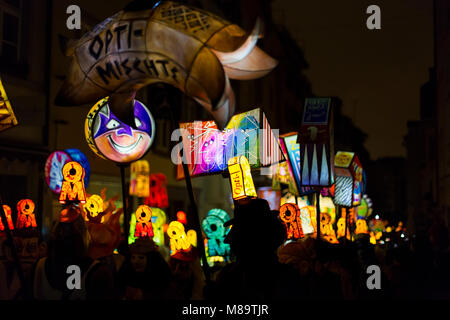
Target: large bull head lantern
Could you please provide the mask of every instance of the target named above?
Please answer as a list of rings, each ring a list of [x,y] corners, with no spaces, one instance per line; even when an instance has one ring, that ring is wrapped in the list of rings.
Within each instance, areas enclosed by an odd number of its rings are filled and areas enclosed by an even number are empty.
[[[55,103],[62,106],[92,104],[107,96],[111,96],[110,101],[111,111],[122,121],[133,127],[132,103],[136,91],[149,84],[161,82],[175,86],[197,101],[212,115],[219,128],[223,129],[234,111],[234,95],[228,79],[250,80],[264,76],[276,66],[277,62],[256,46],[260,25],[259,20],[250,36],[241,28],[210,13],[173,2],[161,2],[142,10],[123,10],[105,20],[84,36],[66,52],[73,58],[68,76],[57,96]]]

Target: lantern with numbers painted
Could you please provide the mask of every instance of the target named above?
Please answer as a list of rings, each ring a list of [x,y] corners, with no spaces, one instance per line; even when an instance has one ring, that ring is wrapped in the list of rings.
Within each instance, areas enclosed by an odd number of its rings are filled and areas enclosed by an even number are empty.
[[[60,203],[65,204],[69,202],[80,202],[84,204],[86,201],[86,194],[84,184],[84,169],[78,162],[72,161],[65,164],[62,171],[63,173],[63,181],[60,194],[59,201]]]
[[[349,207],[358,206],[361,202],[364,188],[363,171],[361,164],[355,153],[340,151],[336,153],[335,160],[335,170],[336,178],[334,204],[342,206]]]
[[[230,180],[232,189],[232,196],[234,200],[238,200],[246,198],[256,198],[257,196],[252,177],[251,172],[250,166],[246,157],[243,156],[231,158],[228,162],[228,168],[230,176]]]

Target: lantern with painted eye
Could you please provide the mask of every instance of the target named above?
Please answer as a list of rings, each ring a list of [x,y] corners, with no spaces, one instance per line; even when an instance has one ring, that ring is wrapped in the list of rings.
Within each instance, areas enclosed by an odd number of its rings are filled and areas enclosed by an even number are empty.
[[[35,205],[33,201],[29,199],[23,199],[18,202],[17,207],[18,215],[16,224],[16,228],[18,229],[34,227],[37,227],[34,211],[35,207]]]
[[[238,200],[246,198],[256,198],[257,196],[252,177],[251,172],[250,166],[246,157],[243,156],[231,158],[228,162],[228,168],[230,176],[230,180],[232,189],[232,196],[234,200]]]
[[[281,206],[279,215],[281,220],[284,224],[286,228],[287,234],[287,239],[299,239],[304,237],[301,223],[300,214],[300,210],[296,204],[287,203]]]
[[[142,205],[137,208],[135,215],[136,215],[136,221],[135,236],[136,238],[145,237],[153,237],[154,235],[153,228],[151,220],[152,215],[152,211],[151,208],[145,205]]]
[[[132,163],[130,170],[130,181],[129,194],[133,196],[140,197],[148,197],[150,194],[150,166],[148,160],[139,160]]]
[[[330,98],[307,98],[305,101],[304,111],[298,137],[298,142],[300,145],[300,159],[301,185],[304,187],[330,187],[334,182],[334,158],[333,125],[333,116]]]
[[[60,203],[65,204],[69,202],[80,202],[84,204],[86,201],[86,194],[84,184],[84,169],[78,162],[72,161],[65,164],[62,171],[63,173],[63,181],[59,201]]]
[[[366,220],[364,219],[359,219],[356,221],[356,225],[355,234],[369,234],[369,232]]]
[[[336,178],[334,204],[346,207],[351,207],[358,206],[361,202],[364,189],[364,184],[363,177],[364,173],[360,161],[354,152],[344,152],[340,151],[336,153],[335,160],[335,170]]]
[[[227,261],[230,253],[230,245],[224,242],[228,229],[224,224],[230,220],[229,216],[224,210],[220,209],[211,209],[207,214],[205,218],[202,222],[202,227],[206,235],[207,241],[208,255],[209,257],[220,256],[225,258]]]
[[[327,241],[331,243],[338,243],[336,236],[335,230],[333,229],[332,222],[331,224],[332,219],[330,214],[326,212],[322,212],[320,215],[321,231],[321,237],[322,237]]]
[[[130,126],[121,121],[112,113],[108,104],[108,98],[100,100],[90,111],[85,122],[85,135],[89,146],[100,157],[119,163],[129,163],[140,159],[146,154],[153,142],[155,133],[155,122],[150,112],[145,105],[134,99],[134,126]]]
[[[345,219],[346,218],[342,217],[338,219],[337,224],[337,238],[340,238],[345,236],[346,232],[346,224]],[[347,233],[346,237],[350,240],[351,237],[348,228],[347,229]]]
[[[83,207],[84,207],[86,214],[86,220],[92,223],[101,223],[104,210],[104,207],[103,200],[100,196],[96,195],[91,195],[93,196],[89,197]]]
[[[183,224],[177,221],[172,221],[169,225],[167,231],[167,233],[170,239],[170,243],[171,255],[177,254],[176,253],[176,252],[181,251],[189,251],[191,248],[191,244],[189,241],[185,232],[185,229]]]
[[[11,208],[7,205],[3,205],[3,210],[5,214],[7,222],[6,222],[8,225],[10,230],[14,230],[14,224],[12,218],[12,212]],[[0,230],[2,233],[5,229],[5,227],[2,222],[2,219],[0,219]]]

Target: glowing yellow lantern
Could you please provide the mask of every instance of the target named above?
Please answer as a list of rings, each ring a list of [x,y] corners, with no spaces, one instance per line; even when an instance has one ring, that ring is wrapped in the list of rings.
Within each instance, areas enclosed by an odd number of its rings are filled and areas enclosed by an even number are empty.
[[[356,227],[355,234],[369,234],[369,232],[366,220],[362,219],[360,219],[356,221]]]
[[[11,104],[8,98],[2,82],[0,78],[0,131],[2,131],[15,126],[19,123],[18,122],[13,111]]]
[[[3,205],[3,209],[7,220],[7,224],[8,224],[10,230],[14,230],[14,223],[13,223],[11,214],[12,214],[11,208],[7,205]],[[4,231],[5,229],[5,227],[2,222],[2,219],[0,219],[0,231]]]
[[[153,237],[154,235],[152,224],[151,220],[152,212],[151,208],[145,205],[140,205],[137,209],[135,214],[136,218],[135,238],[144,237]]]
[[[289,203],[283,205],[280,209],[279,215],[281,220],[284,224],[286,228],[287,234],[287,239],[299,239],[304,237],[304,233],[303,233],[300,215],[300,210],[297,205]]]
[[[345,218],[342,217],[338,220],[337,225],[337,237],[340,238],[345,236],[346,230],[345,231],[346,227]],[[346,236],[349,241],[350,239],[350,233],[348,229],[347,230],[347,234]]]
[[[189,251],[191,247],[191,244],[185,232],[185,229],[183,224],[177,221],[172,221],[169,225],[167,231],[167,233],[170,239],[170,243],[171,255],[173,255],[178,251]]]
[[[320,215],[321,223],[320,227],[321,229],[321,237],[325,239],[327,241],[331,243],[338,243],[338,241],[336,237],[335,231],[332,226],[330,214],[323,212]]]
[[[197,235],[196,231],[191,229],[187,231],[187,238],[189,242],[193,247],[197,247]]]
[[[104,206],[103,199],[98,195],[93,194],[95,195],[90,196],[87,200],[83,207],[84,207],[86,214],[85,220],[94,223],[101,223],[103,219]]]
[[[23,199],[18,202],[17,207],[18,214],[16,226],[17,229],[33,227],[37,227],[34,211],[35,207],[35,205],[33,201],[29,199]]]
[[[129,194],[133,196],[140,197],[145,197],[143,198],[149,197],[150,193],[150,168],[148,160],[139,160],[131,164],[130,171],[130,183]]]
[[[232,196],[234,200],[239,200],[248,197],[256,198],[257,196],[252,177],[249,162],[245,156],[240,156],[231,158],[228,162],[228,168],[230,176],[230,180],[232,189]]]
[[[68,202],[80,202],[84,204],[86,201],[86,194],[84,184],[84,174],[85,176],[84,168],[77,162],[73,161],[65,164],[62,171],[63,173],[63,181],[59,201],[60,203],[64,204]]]

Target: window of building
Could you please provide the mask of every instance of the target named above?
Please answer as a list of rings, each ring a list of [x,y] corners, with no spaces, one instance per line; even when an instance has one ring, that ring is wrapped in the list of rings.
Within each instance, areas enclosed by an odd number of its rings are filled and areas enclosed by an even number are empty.
[[[18,62],[20,55],[21,30],[22,20],[22,0],[0,0],[0,54],[1,58],[11,63],[15,63]]]

